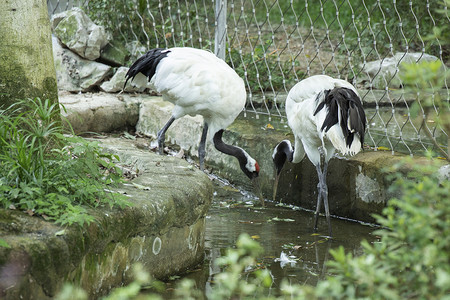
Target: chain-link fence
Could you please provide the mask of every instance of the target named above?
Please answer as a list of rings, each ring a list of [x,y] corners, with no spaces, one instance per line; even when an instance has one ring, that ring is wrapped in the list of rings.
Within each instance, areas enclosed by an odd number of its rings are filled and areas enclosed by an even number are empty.
[[[301,79],[314,74],[325,74],[347,80],[357,87],[365,105],[368,125],[366,142],[375,149],[386,149],[413,154],[430,148],[447,147],[448,136],[438,120],[449,113],[450,83],[447,78],[450,53],[450,38],[446,32],[450,24],[449,14],[445,3],[437,0],[398,1],[394,0],[208,0],[108,0],[48,0],[50,14],[76,6],[82,7],[94,21],[103,25],[108,29],[114,39],[124,43],[138,42],[146,48],[186,46],[218,51],[219,45],[226,48],[225,59],[246,82],[248,97],[247,111],[272,121],[274,117],[284,119],[284,100],[290,88]],[[443,79],[438,86],[432,84],[425,90],[405,88],[401,75],[403,64],[439,60],[443,63],[440,70]],[[220,22],[219,14],[226,23]]]

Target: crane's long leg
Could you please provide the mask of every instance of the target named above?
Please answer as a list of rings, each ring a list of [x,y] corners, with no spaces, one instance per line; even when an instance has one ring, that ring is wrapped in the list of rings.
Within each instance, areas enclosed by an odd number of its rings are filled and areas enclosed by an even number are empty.
[[[317,231],[318,227],[317,225],[318,223],[318,218],[320,210],[322,199],[321,186],[321,182],[322,172],[320,166],[320,164],[316,165],[316,170],[318,175],[319,181],[318,186],[317,184],[318,192],[317,201],[315,214],[314,221],[314,231]]]
[[[176,119],[172,116],[168,121],[161,129],[157,134],[158,145],[159,153],[160,154],[162,155],[164,150],[165,134],[168,129],[175,120]]]
[[[208,125],[205,121],[204,125],[198,151],[199,156],[200,170],[204,171],[204,161],[206,153],[206,140],[208,129]]]
[[[330,215],[329,211],[328,196],[328,190],[326,182],[326,176],[327,172],[328,162],[325,160],[323,163],[323,169],[321,169],[320,164],[316,165],[316,168],[319,180],[318,187],[318,193],[317,204],[315,213],[314,226],[314,230],[317,231],[318,216],[319,214],[322,199],[324,203],[325,212],[328,225],[329,235],[330,236],[332,235]]]
[[[325,160],[324,165],[322,172],[322,180],[321,191],[324,203],[325,212],[328,225],[329,235],[330,236],[332,236],[331,222],[330,217],[329,207],[328,200],[328,190],[326,181],[326,177],[328,164]]]

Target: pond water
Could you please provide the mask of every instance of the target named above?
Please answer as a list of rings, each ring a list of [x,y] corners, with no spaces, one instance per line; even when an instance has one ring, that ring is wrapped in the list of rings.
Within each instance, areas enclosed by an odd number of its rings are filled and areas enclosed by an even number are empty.
[[[254,195],[234,188],[221,180],[216,179],[213,203],[207,215],[205,241],[205,260],[203,265],[184,276],[196,281],[196,286],[204,292],[211,288],[215,275],[221,271],[215,264],[215,260],[224,254],[227,248],[234,247],[238,237],[242,233],[247,233],[260,243],[265,251],[258,261],[268,268],[273,276],[274,281],[272,287],[277,290],[283,278],[288,278],[291,283],[316,285],[319,279],[327,275],[326,261],[332,258],[328,251],[332,248],[336,248],[342,245],[348,253],[358,254],[362,252],[360,242],[365,239],[370,242],[376,241],[377,237],[372,234],[376,228],[370,225],[332,217],[333,238],[329,239],[325,236],[328,232],[325,217],[319,218],[319,231],[315,234],[312,229],[314,216],[313,212],[297,209],[290,207],[277,206],[273,203],[267,202],[267,208],[256,207],[252,204],[260,202]],[[291,257],[296,262],[291,264],[284,264],[278,261],[282,252]],[[168,293],[164,297],[169,299],[173,288],[179,279],[167,283]]]

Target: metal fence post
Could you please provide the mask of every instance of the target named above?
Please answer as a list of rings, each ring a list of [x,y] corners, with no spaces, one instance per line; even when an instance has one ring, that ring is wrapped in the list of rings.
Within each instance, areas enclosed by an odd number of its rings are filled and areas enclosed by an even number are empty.
[[[226,35],[226,22],[227,4],[227,0],[215,0],[215,41],[214,52],[216,56],[223,60],[225,59]]]

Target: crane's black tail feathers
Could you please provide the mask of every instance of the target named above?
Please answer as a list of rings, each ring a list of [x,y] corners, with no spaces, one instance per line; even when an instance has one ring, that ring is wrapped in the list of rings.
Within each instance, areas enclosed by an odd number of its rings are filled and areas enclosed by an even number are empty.
[[[124,90],[129,79],[133,80],[138,73],[144,74],[148,78],[149,82],[155,73],[157,65],[159,64],[161,60],[167,56],[170,51],[166,49],[162,48],[156,48],[150,50],[145,54],[136,60],[133,64],[129,69],[126,75],[126,80],[124,86]]]
[[[338,114],[340,114],[340,126],[346,140],[346,144],[349,148],[353,141],[355,134],[358,134],[362,146],[364,142],[364,137],[366,126],[366,119],[364,110],[360,99],[356,93],[352,90],[347,88],[335,88],[332,90],[327,90],[325,93],[324,101],[319,104],[314,114],[315,116],[325,105],[328,109],[327,114],[321,129],[327,131],[333,126],[339,122]]]

